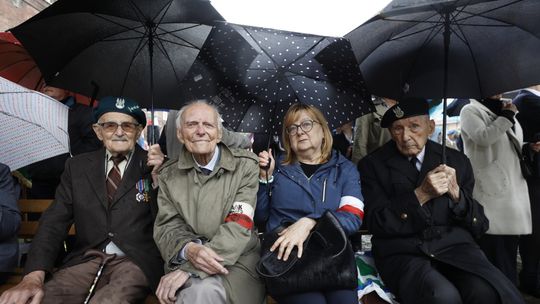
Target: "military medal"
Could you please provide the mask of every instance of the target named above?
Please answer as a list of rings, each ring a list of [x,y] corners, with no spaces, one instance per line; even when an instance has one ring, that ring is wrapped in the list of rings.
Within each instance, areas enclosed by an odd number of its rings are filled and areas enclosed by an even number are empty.
[[[146,179],[142,179],[138,181],[136,185],[136,190],[137,188],[138,192],[136,195],[136,201],[139,202],[143,202],[148,203],[149,201],[149,194],[148,192],[150,188],[149,181]]]

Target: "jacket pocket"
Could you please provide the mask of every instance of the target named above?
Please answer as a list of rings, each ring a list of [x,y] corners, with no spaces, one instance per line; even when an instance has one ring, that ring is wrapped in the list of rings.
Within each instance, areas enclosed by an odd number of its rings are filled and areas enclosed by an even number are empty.
[[[487,165],[486,167],[474,170],[476,185],[478,188],[479,200],[483,202],[483,198],[489,198],[489,199],[500,196],[503,193],[509,191],[509,187],[510,183],[508,176],[506,172],[501,165],[499,160],[495,160],[495,161]]]

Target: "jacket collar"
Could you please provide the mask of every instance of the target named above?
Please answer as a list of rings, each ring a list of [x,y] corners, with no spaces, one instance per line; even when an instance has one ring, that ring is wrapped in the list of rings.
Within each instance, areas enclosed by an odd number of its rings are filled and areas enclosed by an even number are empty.
[[[101,201],[105,208],[108,208],[108,202],[106,194],[106,180],[105,169],[106,153],[105,148],[101,148],[101,149],[87,155],[87,160],[93,170],[88,170],[85,172],[87,176],[88,182],[91,186],[99,200]],[[122,197],[134,187],[139,180],[146,177],[149,172],[144,172],[145,165],[144,163],[146,152],[136,144],[135,150],[127,167],[124,172],[122,180],[115,194],[115,196],[111,205],[115,204]]]
[[[416,185],[420,184],[428,172],[438,165],[442,163],[442,151],[441,153],[442,146],[430,140],[428,140],[425,146],[425,153],[420,172],[416,171],[409,161],[407,157],[401,154],[401,153],[397,148],[395,141],[391,140],[381,148],[382,156],[389,167],[405,176],[409,181]]]
[[[236,164],[234,160],[234,156],[231,150],[227,146],[222,143],[218,143],[220,151],[220,159],[216,164],[214,168],[213,172],[215,172],[222,168],[229,171],[234,171]],[[185,170],[195,168],[200,170],[192,155],[192,153],[187,150],[184,145],[179,155],[177,167],[180,169]]]
[[[329,161],[323,164],[318,168],[316,172],[319,172],[320,170],[324,170],[328,168],[336,166],[340,166],[341,164],[347,160],[347,159],[338,152],[336,150],[332,150],[332,153]],[[289,173],[293,171],[302,172],[303,174],[303,171],[301,167],[299,162],[297,161],[287,166],[279,165],[282,162],[278,161],[278,163],[279,169],[283,171],[284,172]]]

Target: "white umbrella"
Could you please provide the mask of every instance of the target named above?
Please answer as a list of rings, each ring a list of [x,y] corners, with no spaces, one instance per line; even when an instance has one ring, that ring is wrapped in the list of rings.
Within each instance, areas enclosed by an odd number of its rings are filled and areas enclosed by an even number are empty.
[[[58,155],[69,152],[68,119],[68,107],[57,101],[41,93],[27,89],[12,82],[0,77],[0,127],[0,142],[2,147],[0,151],[0,161],[8,166],[13,171],[32,163]]]

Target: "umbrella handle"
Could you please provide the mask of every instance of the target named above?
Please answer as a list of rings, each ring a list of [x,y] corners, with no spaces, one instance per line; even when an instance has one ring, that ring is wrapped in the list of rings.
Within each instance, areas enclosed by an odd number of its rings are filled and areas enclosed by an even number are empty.
[[[101,258],[101,261],[100,266],[95,276],[91,286],[90,286],[88,294],[83,303],[88,304],[90,300],[93,295],[95,289],[100,278],[104,268],[107,263],[112,260],[116,257],[116,254],[107,254],[104,252],[97,250],[93,249],[89,249],[83,256],[85,258],[93,256]]]

